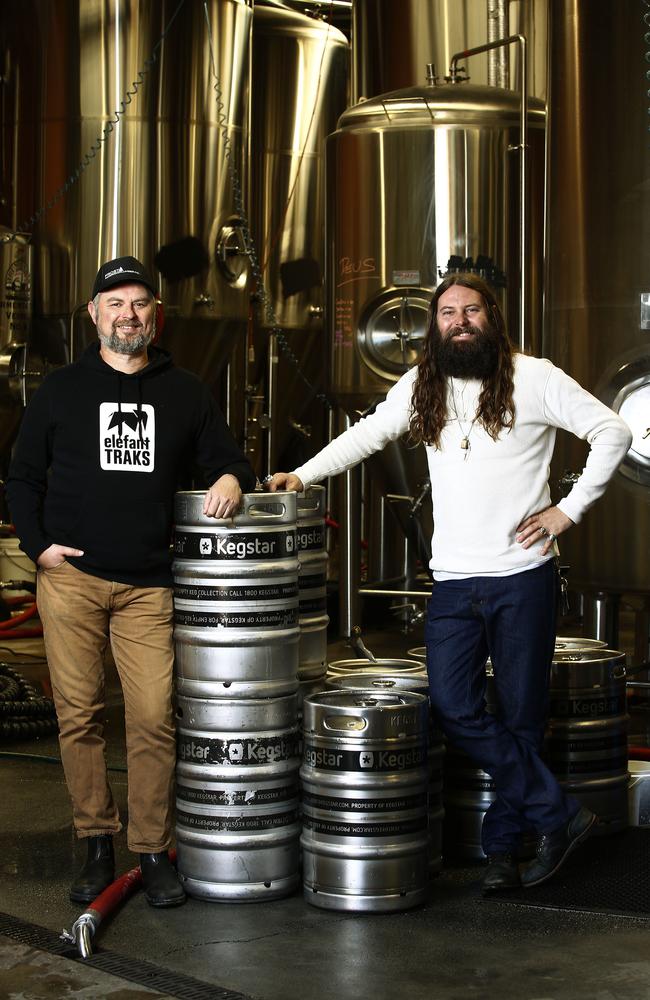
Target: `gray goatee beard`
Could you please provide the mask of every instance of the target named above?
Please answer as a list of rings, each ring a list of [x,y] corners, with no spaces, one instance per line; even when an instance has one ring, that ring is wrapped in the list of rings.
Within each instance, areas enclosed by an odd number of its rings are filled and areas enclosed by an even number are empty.
[[[98,333],[99,339],[103,346],[114,353],[124,355],[133,355],[141,353],[149,346],[153,337],[153,332],[149,337],[142,331],[130,337],[120,337],[114,326],[109,335]]]

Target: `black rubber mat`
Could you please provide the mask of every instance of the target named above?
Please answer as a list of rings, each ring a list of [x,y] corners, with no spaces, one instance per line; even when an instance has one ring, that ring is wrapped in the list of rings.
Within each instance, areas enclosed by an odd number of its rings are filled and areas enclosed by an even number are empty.
[[[0,934],[13,940],[45,952],[78,962],[127,981],[141,985],[181,1000],[251,1000],[245,995],[168,970],[160,968],[150,963],[122,956],[112,952],[99,949],[87,959],[82,959],[74,945],[62,941],[56,933],[37,925],[22,921],[5,913],[0,913]]]
[[[490,901],[542,907],[561,910],[574,910],[631,916],[650,919],[650,829],[634,827],[615,835],[604,837],[593,837],[577,848],[554,877],[539,886],[496,893],[485,898]]]

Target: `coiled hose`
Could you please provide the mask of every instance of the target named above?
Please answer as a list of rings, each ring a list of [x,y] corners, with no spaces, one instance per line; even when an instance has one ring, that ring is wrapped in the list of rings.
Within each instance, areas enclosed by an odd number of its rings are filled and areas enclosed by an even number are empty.
[[[55,733],[58,729],[54,704],[52,700],[37,693],[34,687],[30,684],[12,667],[8,663],[0,662],[0,743],[45,736]]]

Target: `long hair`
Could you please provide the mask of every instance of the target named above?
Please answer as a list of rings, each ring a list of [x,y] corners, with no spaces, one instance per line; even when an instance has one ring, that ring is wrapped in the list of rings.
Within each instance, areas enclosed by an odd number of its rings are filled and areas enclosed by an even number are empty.
[[[479,398],[476,418],[493,440],[497,439],[501,430],[513,427],[516,409],[513,400],[514,350],[506,331],[503,316],[492,290],[483,280],[471,273],[458,273],[447,276],[438,286],[430,304],[428,327],[412,398],[413,409],[409,429],[411,440],[440,448],[441,434],[447,420],[447,379],[440,371],[436,361],[438,344],[440,337],[436,319],[439,299],[453,284],[476,290],[482,297],[498,343],[498,360],[494,372],[484,380]]]

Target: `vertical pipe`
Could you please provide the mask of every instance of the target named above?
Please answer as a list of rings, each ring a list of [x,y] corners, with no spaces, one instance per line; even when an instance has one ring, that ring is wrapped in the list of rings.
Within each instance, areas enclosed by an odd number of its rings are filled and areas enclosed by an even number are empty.
[[[360,473],[359,465],[342,474],[342,488],[339,537],[340,554],[339,567],[339,633],[342,638],[350,638],[354,624],[359,624],[360,610],[359,583],[360,579],[359,552],[360,548]],[[352,425],[350,419],[346,414],[344,418],[345,430]]]
[[[487,0],[487,10],[488,42],[492,43],[508,36],[508,0]],[[509,70],[506,51],[504,47],[488,51],[488,85],[509,89]]]
[[[276,466],[275,446],[276,436],[276,430],[274,426],[278,383],[278,353],[277,336],[274,332],[269,337],[267,363],[267,391],[268,407],[266,415],[267,425],[266,429],[267,439],[266,474],[271,475]]]

